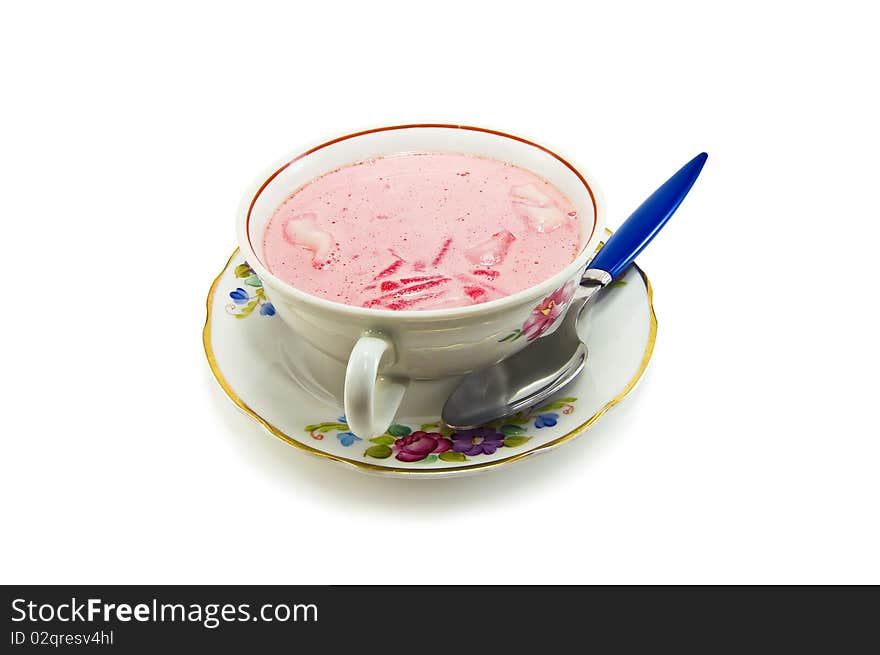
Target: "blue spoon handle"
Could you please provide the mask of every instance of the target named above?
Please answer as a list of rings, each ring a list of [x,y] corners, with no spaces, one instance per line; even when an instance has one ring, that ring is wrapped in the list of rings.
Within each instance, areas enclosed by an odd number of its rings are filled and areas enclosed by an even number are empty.
[[[708,156],[707,153],[701,153],[692,159],[644,201],[614,233],[589,264],[588,268],[606,271],[614,280],[625,270],[651,241],[674,213],[695,182]]]

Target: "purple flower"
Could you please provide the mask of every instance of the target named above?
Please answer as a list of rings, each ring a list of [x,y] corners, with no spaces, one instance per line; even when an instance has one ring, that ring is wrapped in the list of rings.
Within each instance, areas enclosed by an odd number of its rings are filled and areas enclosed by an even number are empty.
[[[492,455],[498,448],[503,446],[504,435],[489,428],[482,427],[473,429],[456,431],[452,436],[453,444],[453,450],[469,456],[483,454]]]

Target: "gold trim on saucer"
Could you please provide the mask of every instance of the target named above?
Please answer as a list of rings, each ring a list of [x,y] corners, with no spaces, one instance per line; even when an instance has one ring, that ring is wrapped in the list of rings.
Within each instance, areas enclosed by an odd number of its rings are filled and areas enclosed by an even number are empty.
[[[456,473],[506,464],[554,447],[575,437],[595,423],[612,407],[619,403],[635,386],[648,366],[655,344],[657,329],[657,320],[653,305],[653,292],[651,284],[645,273],[637,265],[636,268],[645,283],[649,303],[651,324],[647,345],[638,369],[633,377],[619,394],[607,403],[586,421],[564,435],[530,450],[519,453],[503,459],[464,466],[432,469],[415,469],[384,466],[345,458],[316,449],[287,435],[251,409],[232,388],[221,371],[214,355],[211,340],[212,302],[217,285],[239,251],[236,249],[210,287],[206,302],[207,314],[205,325],[203,329],[203,344],[210,368],[221,388],[237,407],[257,422],[268,432],[289,444],[312,454],[358,468],[377,472],[421,476],[448,476]]]

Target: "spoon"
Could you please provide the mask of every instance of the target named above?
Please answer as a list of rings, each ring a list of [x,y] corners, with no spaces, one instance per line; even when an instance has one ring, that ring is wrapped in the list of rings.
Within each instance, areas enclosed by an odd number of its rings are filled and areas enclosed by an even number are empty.
[[[577,333],[578,319],[597,292],[619,277],[663,227],[676,210],[695,182],[708,156],[702,152],[686,164],[642,203],[609,239],[589,264],[579,285],[586,290],[573,299],[562,323],[552,334],[539,339],[516,354],[494,365],[474,371],[465,376],[446,401],[442,411],[442,422],[454,429],[470,429],[516,413],[541,402],[575,378],[585,367],[587,349]]]

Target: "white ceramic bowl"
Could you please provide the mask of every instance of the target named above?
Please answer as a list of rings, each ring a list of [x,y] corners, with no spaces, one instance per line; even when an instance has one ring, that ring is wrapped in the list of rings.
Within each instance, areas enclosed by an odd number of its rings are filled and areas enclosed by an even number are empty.
[[[436,124],[420,124],[383,127],[345,135],[298,151],[259,178],[245,196],[237,217],[237,234],[241,251],[262,280],[265,293],[282,319],[299,338],[347,365],[344,405],[349,426],[357,435],[367,437],[384,432],[392,421],[409,381],[458,375],[499,361],[515,353],[566,313],[570,293],[598,244],[604,229],[604,209],[596,184],[579,168],[551,150],[523,138],[484,128]],[[505,161],[535,172],[559,188],[574,204],[582,225],[581,249],[576,259],[555,275],[523,291],[490,302],[458,308],[417,311],[397,311],[349,306],[306,294],[274,276],[263,264],[262,235],[276,207],[302,185],[325,173],[351,163],[380,156],[413,151],[441,151],[482,155]]]

